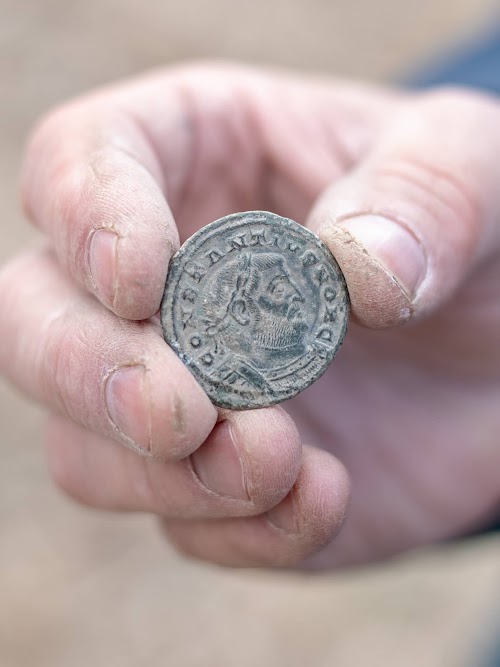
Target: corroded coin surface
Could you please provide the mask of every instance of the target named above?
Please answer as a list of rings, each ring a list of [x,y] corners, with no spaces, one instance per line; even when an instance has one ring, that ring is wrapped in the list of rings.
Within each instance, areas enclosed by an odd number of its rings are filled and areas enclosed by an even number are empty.
[[[192,236],[172,258],[161,309],[162,325],[165,339],[192,372],[215,405],[232,409],[248,409],[272,405],[290,398],[314,382],[326,369],[340,346],[345,335],[349,311],[349,301],[344,278],[334,258],[325,245],[312,233],[293,221],[268,212],[253,211],[230,215],[204,227]]]

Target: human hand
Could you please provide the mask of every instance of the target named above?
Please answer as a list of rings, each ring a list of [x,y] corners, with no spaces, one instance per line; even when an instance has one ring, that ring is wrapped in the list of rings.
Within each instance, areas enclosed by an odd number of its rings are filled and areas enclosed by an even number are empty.
[[[412,94],[341,82],[219,64],[182,66],[98,92],[54,111],[36,130],[28,148],[22,187],[27,216],[48,235],[49,245],[14,259],[0,275],[1,338],[0,369],[17,385],[52,411],[46,452],[54,480],[73,497],[96,508],[156,512],[173,543],[185,553],[225,565],[291,565],[330,545],[310,561],[319,566],[363,562],[470,530],[499,509],[499,324],[500,165],[500,108],[495,100],[460,90]],[[351,295],[353,320],[340,355],[320,381],[286,405],[307,445],[302,447],[296,427],[281,407],[239,413],[216,410],[186,368],[164,342],[155,316],[160,303],[169,257],[195,230],[226,213],[264,208],[307,224],[326,241],[343,269]]]

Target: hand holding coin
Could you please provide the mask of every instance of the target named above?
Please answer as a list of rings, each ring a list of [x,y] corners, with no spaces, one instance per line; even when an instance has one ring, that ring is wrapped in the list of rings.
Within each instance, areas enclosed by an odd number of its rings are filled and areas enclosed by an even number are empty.
[[[48,240],[11,261],[0,273],[0,367],[2,374],[49,411],[48,463],[56,483],[77,500],[95,508],[149,512],[158,515],[169,538],[184,554],[230,566],[287,566],[307,561],[321,567],[365,562],[477,528],[498,509],[500,359],[498,354],[500,261],[500,111],[497,101],[460,90],[417,93],[224,64],[176,67],[96,92],[54,111],[38,126],[28,146],[22,189],[26,213]],[[326,370],[345,331],[348,287],[351,309],[349,333],[335,362]],[[157,318],[171,261],[163,309],[166,344]]]

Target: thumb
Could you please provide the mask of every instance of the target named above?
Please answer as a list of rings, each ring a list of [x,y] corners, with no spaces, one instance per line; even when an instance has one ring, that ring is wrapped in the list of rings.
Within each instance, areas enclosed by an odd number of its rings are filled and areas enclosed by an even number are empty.
[[[326,243],[336,258],[345,275],[351,299],[353,314],[359,323],[371,328],[393,327],[429,314],[451,297],[477,265],[498,250],[500,237],[500,105],[492,98],[455,89],[415,96],[405,106],[371,152],[357,168],[326,191],[313,209],[308,224]]]

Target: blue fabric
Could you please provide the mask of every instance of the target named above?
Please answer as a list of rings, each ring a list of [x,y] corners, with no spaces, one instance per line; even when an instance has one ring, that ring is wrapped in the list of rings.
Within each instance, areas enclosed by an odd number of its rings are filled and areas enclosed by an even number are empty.
[[[431,86],[446,84],[468,86],[488,92],[500,93],[500,29],[477,37],[474,41],[465,46],[461,46],[459,50],[454,50],[436,59],[426,67],[425,65],[417,72],[406,77],[406,81],[411,87],[424,88]]]

